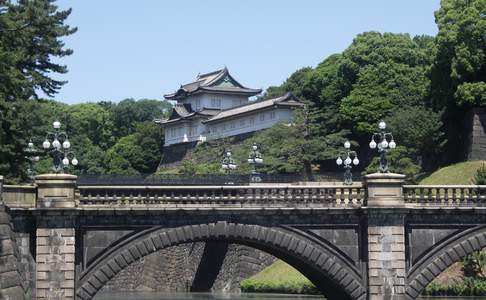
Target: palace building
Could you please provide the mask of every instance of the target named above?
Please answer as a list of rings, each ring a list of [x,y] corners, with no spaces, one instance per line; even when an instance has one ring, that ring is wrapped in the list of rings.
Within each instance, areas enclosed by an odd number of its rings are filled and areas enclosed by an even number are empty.
[[[289,93],[277,98],[255,101],[250,101],[249,97],[255,96],[261,93],[262,89],[254,89],[246,87],[241,84],[232,77],[226,68],[214,72],[198,75],[194,82],[182,85],[178,90],[171,94],[164,95],[165,99],[177,102],[168,118],[154,121],[165,128],[165,146],[182,143],[198,141],[203,142],[207,140],[240,135],[268,128],[279,122],[290,122],[292,117],[292,109],[303,105],[293,95]]]

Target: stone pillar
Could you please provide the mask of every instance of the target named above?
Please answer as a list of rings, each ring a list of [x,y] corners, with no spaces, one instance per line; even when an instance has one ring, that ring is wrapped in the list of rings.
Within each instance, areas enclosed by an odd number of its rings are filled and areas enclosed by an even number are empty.
[[[38,191],[37,208],[44,208],[36,213],[37,222],[36,255],[36,292],[37,299],[74,299],[75,279],[75,210],[71,209],[75,207],[75,194],[76,176],[64,174],[48,174],[36,176],[36,183],[38,187]]]
[[[405,176],[400,174],[384,173],[376,173],[365,176],[368,193],[368,270],[369,300],[400,300],[405,299],[405,245],[404,214],[399,212],[404,203],[402,187]]]
[[[394,207],[404,207],[403,186],[405,175],[392,173],[373,173],[365,176],[365,180],[367,188],[367,207],[385,207],[389,208]]]
[[[75,207],[75,189],[77,176],[68,174],[45,174],[43,175],[39,175],[35,177],[35,183],[37,186],[37,199],[36,208],[70,208]]]

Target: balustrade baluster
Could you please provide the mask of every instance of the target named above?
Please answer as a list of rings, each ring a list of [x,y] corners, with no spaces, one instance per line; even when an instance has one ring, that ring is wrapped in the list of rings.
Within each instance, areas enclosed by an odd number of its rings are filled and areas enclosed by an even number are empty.
[[[358,202],[357,204],[357,188],[352,188],[350,189],[351,191],[350,196],[350,201],[352,206],[357,206]]]
[[[443,206],[445,205],[445,200],[444,193],[445,195],[444,188],[443,189],[442,187],[437,189],[438,194],[438,198],[440,202],[440,205]]]
[[[336,188],[336,192],[335,194],[336,198],[334,204],[336,206],[342,206],[343,204],[343,195],[344,191],[342,187],[338,188]]]
[[[473,205],[474,204],[471,200],[471,188],[470,190],[467,186],[466,188],[463,188],[464,205],[469,206]]]
[[[478,187],[478,202],[484,203],[486,199],[486,195],[485,194],[486,188],[480,187]]]

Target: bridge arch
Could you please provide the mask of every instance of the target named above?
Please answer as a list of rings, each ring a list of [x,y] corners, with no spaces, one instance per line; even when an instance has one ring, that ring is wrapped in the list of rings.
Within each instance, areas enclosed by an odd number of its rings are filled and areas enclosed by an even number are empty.
[[[413,299],[417,298],[422,292],[428,284],[442,272],[450,266],[475,251],[483,249],[486,245],[486,225],[481,225],[460,232],[437,245],[413,266],[408,273],[408,284],[406,291],[408,298]]]
[[[171,228],[160,228],[148,230],[128,243],[122,243],[108,250],[101,256],[87,269],[81,274],[77,283],[76,296],[80,299],[86,300],[91,299],[110,279],[127,266],[145,256],[162,249],[186,243],[206,241],[222,241],[250,246],[271,254],[287,262],[301,272],[319,288],[328,299],[353,299],[362,300],[366,298],[366,287],[363,275],[357,269],[352,267],[337,253],[322,245],[317,245],[303,235],[298,235],[280,227],[266,227],[258,225],[219,222],[213,223],[190,225]]]

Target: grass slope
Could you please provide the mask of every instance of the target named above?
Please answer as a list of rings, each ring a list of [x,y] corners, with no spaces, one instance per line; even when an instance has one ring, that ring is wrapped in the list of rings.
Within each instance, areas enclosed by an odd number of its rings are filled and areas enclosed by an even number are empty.
[[[278,260],[257,274],[241,282],[241,286],[242,292],[273,293],[304,294],[320,294],[316,287],[303,275],[295,269],[281,260]]]
[[[450,296],[467,295],[484,295],[485,291],[486,291],[485,282],[476,280],[465,280],[462,270],[462,262],[457,262],[444,271],[427,286],[424,292],[427,295],[446,295]],[[420,184],[440,185],[444,184],[457,185],[462,185],[473,184],[473,181],[476,170],[480,168],[486,161],[469,161],[455,164],[439,169],[427,177],[421,180]]]
[[[427,177],[420,181],[420,184],[426,185],[430,185],[439,184],[437,185],[449,184],[453,185],[454,184],[459,185],[463,184],[465,185],[469,184],[473,184],[473,179],[477,169],[481,167],[486,161],[469,161],[455,164],[439,169]]]

